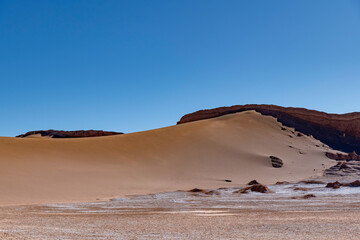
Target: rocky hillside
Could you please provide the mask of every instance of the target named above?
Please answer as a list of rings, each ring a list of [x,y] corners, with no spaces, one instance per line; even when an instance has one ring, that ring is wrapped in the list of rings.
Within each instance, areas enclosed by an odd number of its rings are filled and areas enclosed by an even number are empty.
[[[272,105],[235,105],[237,106],[215,108],[215,109],[202,110],[192,113],[183,116],[178,123],[179,124],[206,119],[213,118],[229,114],[250,110],[254,110],[264,115],[269,115],[275,117],[285,126],[292,127],[305,134],[312,135],[317,139],[335,149],[347,152],[351,152],[355,150],[360,150],[360,113],[358,112],[343,114],[330,114],[323,112],[301,108],[289,108]]]
[[[113,132],[98,130],[86,130],[70,131],[50,130],[42,130],[40,131],[31,131],[21,135],[15,136],[18,137],[27,137],[33,135],[39,134],[42,136],[48,136],[54,138],[74,138],[93,137],[106,136],[122,134],[124,133],[117,132]]]

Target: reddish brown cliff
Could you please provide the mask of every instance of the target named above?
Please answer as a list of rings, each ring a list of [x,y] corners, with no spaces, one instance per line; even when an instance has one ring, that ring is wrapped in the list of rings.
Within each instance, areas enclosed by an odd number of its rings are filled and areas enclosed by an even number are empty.
[[[40,136],[49,136],[53,138],[76,138],[91,137],[108,136],[112,135],[123,134],[124,133],[117,132],[113,132],[98,130],[87,130],[69,131],[49,130],[43,131],[45,130],[40,130],[42,131],[31,131],[21,135],[15,137],[26,137],[31,135],[40,134],[42,135]]]
[[[360,150],[360,113],[358,112],[343,114],[330,114],[323,112],[301,108],[289,108],[272,105],[235,105],[237,106],[214,108],[216,109],[202,110],[183,116],[178,124],[217,117],[225,115],[250,110],[254,110],[264,115],[269,115],[275,117],[284,125],[289,127],[293,127],[298,131],[302,132],[305,134],[312,135],[317,139],[335,149],[347,152],[351,152],[354,150]]]
[[[354,151],[348,154],[346,154],[336,153],[326,152],[326,155],[328,158],[340,161],[360,161],[360,155],[359,155]]]

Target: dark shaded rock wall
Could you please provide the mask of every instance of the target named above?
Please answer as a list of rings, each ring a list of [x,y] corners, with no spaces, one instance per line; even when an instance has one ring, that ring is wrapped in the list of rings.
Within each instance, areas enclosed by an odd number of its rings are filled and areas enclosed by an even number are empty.
[[[49,136],[55,138],[74,138],[93,137],[106,136],[122,134],[124,133],[116,132],[111,132],[99,130],[86,130],[70,131],[50,130],[42,130],[40,131],[31,131],[21,135],[15,136],[18,137],[26,137],[28,136],[37,134],[41,134],[41,136]]]
[[[202,110],[189,114],[183,116],[178,123],[179,124],[200,120],[212,118],[234,113],[251,110],[254,110],[264,115],[269,115],[277,118],[279,122],[286,126],[295,128],[296,130],[305,134],[312,135],[317,139],[328,145],[334,149],[352,153],[353,150],[360,150],[360,113],[358,112],[343,114],[330,114],[323,112],[301,108],[289,108],[272,105],[235,105],[237,106],[214,108],[216,109]]]

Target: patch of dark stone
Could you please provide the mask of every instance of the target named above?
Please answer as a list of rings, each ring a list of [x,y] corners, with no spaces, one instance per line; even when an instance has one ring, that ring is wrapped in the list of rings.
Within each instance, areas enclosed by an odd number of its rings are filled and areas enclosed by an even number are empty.
[[[249,191],[263,193],[271,193],[270,189],[265,185],[261,184],[256,184],[252,185],[248,187],[243,188],[232,193],[236,194],[240,193],[241,194],[248,193]]]
[[[317,197],[313,194],[307,194],[303,196],[293,197],[291,198],[293,199],[308,199]]]
[[[223,181],[228,182],[232,182],[232,180],[226,179]]]
[[[360,162],[358,161],[350,161],[346,162],[339,162],[335,165],[325,170],[325,175],[345,176],[350,175],[360,175]]]
[[[219,195],[220,193],[218,191],[214,190],[210,190],[208,191],[203,189],[195,188],[190,190],[187,192],[193,193],[194,196],[198,196],[198,194],[213,195]]]
[[[279,181],[274,184],[279,185],[289,184],[289,182],[285,181]]]
[[[297,191],[307,191],[310,189],[306,188],[296,187],[298,188],[295,188],[292,190]]]
[[[260,183],[256,181],[258,180],[254,180],[250,181],[247,185],[255,185]]]
[[[327,188],[332,188],[336,189],[342,187],[342,186],[349,187],[360,187],[360,181],[358,180],[348,183],[341,183],[337,181],[335,182],[331,182],[326,185]]]
[[[316,180],[306,180],[298,182],[298,184],[325,184],[325,182]]]
[[[270,156],[272,166],[275,168],[281,168],[283,165],[283,161],[279,158],[275,156]]]

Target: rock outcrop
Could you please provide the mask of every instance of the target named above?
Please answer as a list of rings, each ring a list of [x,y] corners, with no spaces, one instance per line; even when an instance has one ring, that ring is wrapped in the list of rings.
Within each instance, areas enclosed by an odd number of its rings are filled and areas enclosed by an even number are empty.
[[[360,176],[360,161],[348,161],[346,162],[339,162],[335,165],[329,168],[324,171],[324,174],[330,176]]]
[[[195,121],[213,118],[229,114],[251,110],[254,110],[264,115],[276,117],[284,126],[296,128],[294,129],[307,135],[310,135],[328,145],[334,149],[340,150],[346,152],[351,152],[360,148],[360,113],[358,112],[343,114],[330,114],[323,112],[301,108],[289,108],[272,105],[237,105],[235,106],[218,108],[206,110],[202,110],[189,114],[183,116],[178,123],[179,124]]]
[[[98,130],[87,130],[69,131],[49,130],[43,131],[45,130],[40,130],[42,131],[31,131],[21,135],[15,136],[18,137],[27,137],[33,135],[39,134],[42,136],[48,136],[54,138],[76,138],[93,137],[106,136],[122,134],[124,133],[117,132],[113,132]]]
[[[359,155],[354,151],[348,154],[336,153],[326,152],[326,156],[331,159],[341,161],[360,161],[360,155]]]

